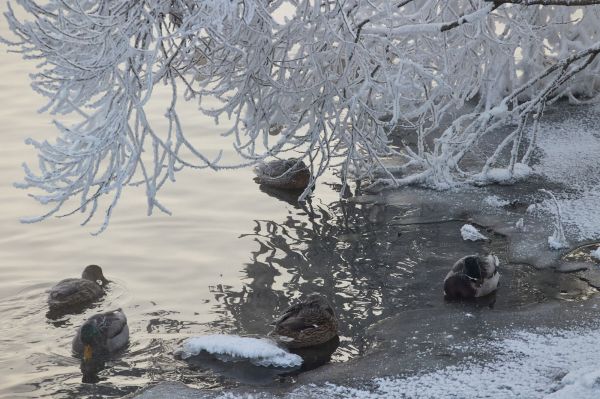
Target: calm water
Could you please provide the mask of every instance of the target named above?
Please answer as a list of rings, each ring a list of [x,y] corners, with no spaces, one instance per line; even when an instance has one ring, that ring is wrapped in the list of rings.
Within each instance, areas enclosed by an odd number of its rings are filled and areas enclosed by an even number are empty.
[[[19,224],[18,217],[36,215],[42,210],[12,183],[21,179],[21,162],[36,160],[34,151],[22,143],[28,137],[53,139],[55,132],[49,116],[34,113],[45,102],[30,90],[27,75],[34,67],[13,54],[4,54],[0,66],[1,86],[0,207],[0,398],[29,397],[75,398],[94,396],[118,397],[152,381],[172,379],[207,388],[219,388],[237,384],[233,379],[222,378],[206,370],[192,370],[172,357],[173,348],[186,336],[208,333],[231,333],[261,335],[269,331],[267,324],[282,310],[302,294],[318,291],[327,295],[338,311],[341,323],[341,343],[332,361],[343,361],[363,353],[369,343],[364,341],[364,331],[373,323],[402,309],[433,308],[457,312],[457,306],[440,301],[441,282],[449,266],[447,261],[482,249],[480,244],[462,242],[458,234],[460,223],[400,226],[398,219],[421,211],[417,205],[394,209],[375,198],[362,202],[336,202],[337,194],[327,183],[318,187],[318,196],[304,209],[261,191],[252,180],[252,171],[179,173],[176,184],[166,187],[160,198],[175,214],[147,217],[143,192],[133,189],[126,192],[115,211],[110,228],[97,238],[90,235],[94,227],[79,227],[83,217],[77,216],[30,225]],[[107,365],[98,384],[82,384],[78,360],[71,356],[70,343],[76,327],[88,316],[100,310],[121,307],[128,316],[132,341],[126,352]],[[46,319],[46,290],[62,278],[79,276],[84,266],[93,262],[102,266],[107,277],[115,282],[96,308],[55,321]],[[568,279],[510,266],[504,270],[508,287],[527,287],[520,296],[500,295],[495,307],[506,308],[542,301],[568,293],[585,294],[586,287]],[[197,132],[199,147],[209,155],[229,144],[217,135],[222,129],[198,114],[191,104],[183,113],[189,136]],[[152,114],[163,115],[166,98],[159,95],[151,105]],[[505,242],[498,236],[484,249],[502,253]],[[5,34],[6,24],[2,21],[0,33]]]

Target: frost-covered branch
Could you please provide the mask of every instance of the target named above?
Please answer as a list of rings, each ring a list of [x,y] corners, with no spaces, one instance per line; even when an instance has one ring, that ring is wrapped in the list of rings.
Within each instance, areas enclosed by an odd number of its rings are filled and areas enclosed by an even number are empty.
[[[600,4],[600,0],[486,0],[492,2],[498,6],[504,4],[515,4],[525,6],[539,5],[548,6],[564,6],[579,7],[583,6],[596,5]]]
[[[295,157],[308,163],[313,182],[329,168],[337,170],[344,184],[350,179],[365,179],[380,185],[424,184],[435,188],[509,180],[524,175],[538,133],[537,126],[547,104],[562,98],[578,103],[595,101],[600,93],[600,8],[584,1],[575,1],[393,0],[364,1],[286,0],[110,0],[18,0],[31,19],[19,19],[10,9],[6,16],[17,38],[10,44],[26,57],[40,60],[41,68],[33,77],[33,88],[50,99],[46,110],[55,114],[75,114],[81,121],[69,126],[57,123],[61,137],[54,143],[31,141],[41,156],[37,170],[27,169],[23,187],[42,190],[34,198],[51,206],[50,212],[36,220],[74,210],[87,212],[86,223],[104,203],[105,225],[122,191],[130,184],[144,184],[150,213],[155,208],[167,211],[157,200],[157,192],[183,168],[229,168],[254,164],[270,157]],[[193,146],[181,124],[176,105],[182,100],[196,101],[205,115],[230,122],[226,134],[242,160],[231,166],[207,157]],[[165,114],[170,127],[157,131],[145,109],[157,85],[167,85],[173,98]],[[512,126],[492,153],[479,153],[481,139],[505,126]],[[207,97],[219,104],[213,108],[205,107]],[[526,7],[542,3],[549,7]],[[107,204],[100,200],[110,195]]]

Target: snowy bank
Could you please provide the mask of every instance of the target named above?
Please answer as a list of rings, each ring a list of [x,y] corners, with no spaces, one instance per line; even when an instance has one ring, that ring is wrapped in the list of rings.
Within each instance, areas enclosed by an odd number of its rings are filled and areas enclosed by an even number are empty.
[[[302,359],[299,355],[292,354],[279,347],[273,342],[267,339],[261,339],[228,335],[216,334],[189,338],[184,341],[182,347],[176,352],[183,360],[199,354],[203,351],[214,355],[224,361],[232,361],[247,360],[258,366],[287,368],[298,367],[302,364]]]
[[[486,352],[497,355],[496,359],[487,363],[478,361],[468,362],[444,368],[436,371],[406,378],[383,378],[375,380],[375,389],[359,389],[330,384],[319,388],[312,387],[301,388],[293,393],[292,397],[309,397],[308,391],[316,397],[331,398],[361,398],[368,399],[399,398],[430,399],[451,398],[472,399],[485,397],[494,398],[563,399],[595,399],[600,397],[600,358],[595,349],[600,341],[600,331],[575,329],[540,332],[516,332],[513,337],[490,343],[484,341],[471,343],[475,346],[482,346]],[[467,351],[473,348],[465,346],[456,349]]]
[[[163,384],[132,396],[139,399],[150,399],[161,398],[168,394],[172,397],[199,398],[248,398],[261,399],[282,398],[297,399],[314,398],[333,399],[350,398],[373,399],[395,398],[426,399],[455,398],[465,399],[496,398],[558,399],[597,399],[600,395],[600,359],[596,350],[600,337],[598,326],[590,328],[558,329],[548,329],[533,331],[505,331],[506,338],[494,340],[475,339],[469,343],[456,345],[454,349],[458,352],[468,353],[475,348],[489,355],[487,362],[469,357],[455,365],[403,378],[399,377],[378,378],[362,388],[329,383],[303,385],[285,393],[270,392],[267,388],[251,392],[233,392],[219,393],[197,390],[195,394],[188,387]]]

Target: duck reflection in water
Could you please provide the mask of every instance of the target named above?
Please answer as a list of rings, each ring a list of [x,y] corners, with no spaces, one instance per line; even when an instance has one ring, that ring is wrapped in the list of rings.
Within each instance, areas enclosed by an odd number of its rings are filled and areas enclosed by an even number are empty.
[[[100,355],[91,359],[85,360],[81,359],[80,368],[82,375],[82,383],[89,383],[94,384],[106,379],[104,378],[100,378],[98,374],[106,368],[106,361],[108,360],[106,356]]]
[[[328,341],[320,345],[294,349],[289,351],[302,357],[303,361],[301,368],[288,374],[294,375],[315,369],[330,362],[333,354],[338,348],[340,341],[339,336],[337,335]]]

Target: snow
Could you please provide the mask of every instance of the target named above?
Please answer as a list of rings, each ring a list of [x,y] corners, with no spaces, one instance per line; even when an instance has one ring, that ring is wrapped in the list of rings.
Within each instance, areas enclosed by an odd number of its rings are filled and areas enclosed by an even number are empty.
[[[496,207],[501,207],[506,206],[510,204],[510,201],[502,199],[496,195],[491,195],[484,198],[484,202],[491,206]]]
[[[183,360],[199,354],[204,351],[217,356],[222,360],[227,361],[248,360],[255,365],[260,366],[269,367],[269,366],[286,368],[297,367],[302,364],[302,358],[296,354],[292,354],[277,346],[274,342],[267,339],[262,339],[229,335],[216,334],[189,338],[184,341],[182,347],[175,352],[180,355]]]
[[[600,238],[600,191],[598,187],[600,183],[600,168],[597,161],[600,150],[600,107],[586,107],[580,110],[573,108],[561,111],[560,117],[540,124],[540,129],[544,134],[539,136],[538,145],[541,155],[538,164],[534,165],[534,171],[548,180],[565,186],[563,192],[554,191],[562,212],[562,219],[568,237],[574,241],[585,241]],[[545,200],[536,207],[535,211],[553,212],[554,205],[552,200]]]
[[[589,254],[594,259],[600,261],[600,247],[597,248]]]
[[[549,236],[548,239],[548,244],[550,248],[551,249],[556,250],[565,249],[570,247],[569,243],[564,239],[556,229],[553,234],[554,235]]]
[[[508,168],[491,168],[484,172],[477,174],[474,178],[477,182],[487,184],[509,184],[529,177],[532,173],[532,169],[528,165],[520,163],[515,163],[513,171]]]
[[[466,224],[462,226],[460,230],[463,240],[468,241],[468,240],[473,241],[487,240],[488,238],[482,234],[477,230],[477,228],[472,225],[468,224]]]
[[[596,330],[574,329],[570,330],[550,330],[534,332],[515,332],[511,337],[489,343],[485,341],[473,342],[467,347],[455,347],[456,350],[472,351],[474,346],[496,355],[494,360],[488,362],[468,361],[434,371],[404,378],[382,378],[374,381],[374,389],[351,388],[331,384],[321,387],[300,388],[292,393],[291,397],[298,398],[311,397],[334,398],[362,398],[366,399],[399,398],[431,399],[446,398],[474,399],[479,398],[576,399],[597,399],[600,395],[600,359],[596,350],[600,337],[600,331]]]

